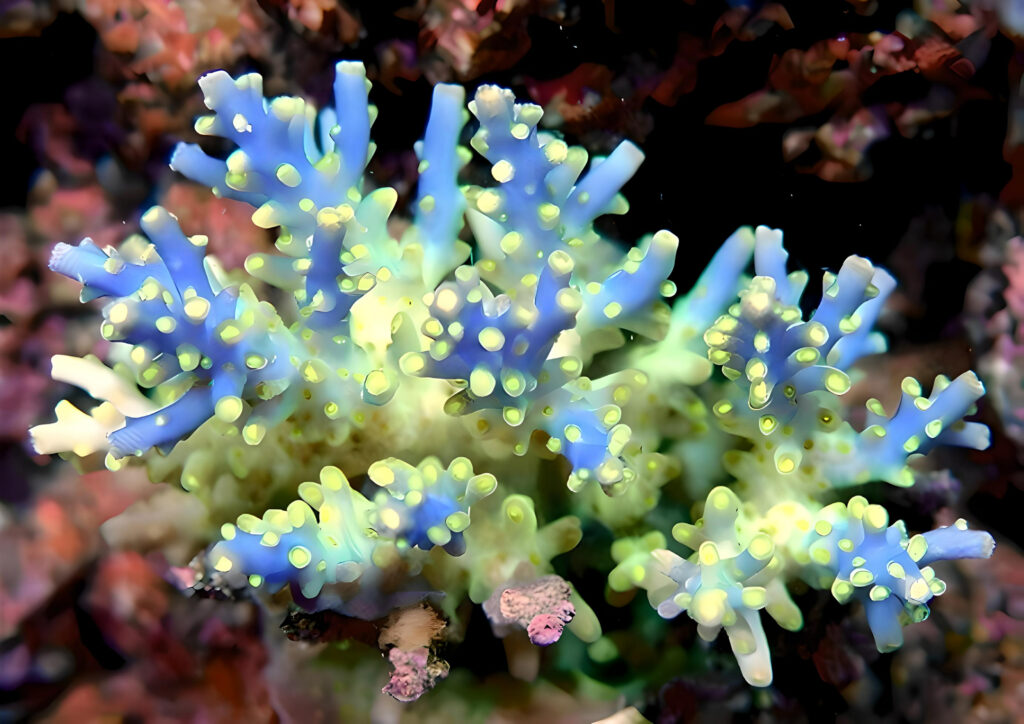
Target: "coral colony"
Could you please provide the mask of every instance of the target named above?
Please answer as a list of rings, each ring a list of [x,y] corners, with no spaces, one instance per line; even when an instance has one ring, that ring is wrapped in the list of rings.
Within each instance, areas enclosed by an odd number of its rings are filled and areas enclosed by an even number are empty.
[[[789,270],[779,230],[741,228],[723,244],[691,291],[679,296],[670,280],[680,239],[663,229],[624,253],[593,226],[595,217],[629,210],[619,190],[643,161],[641,150],[626,141],[601,160],[537,128],[542,110],[495,86],[481,86],[467,106],[479,125],[470,145],[489,162],[494,186],[459,186],[458,173],[473,155],[458,143],[467,115],[462,87],[438,84],[419,155],[419,188],[411,221],[391,218],[398,194],[365,178],[375,113],[363,64],[343,61],[336,68],[335,105],[318,113],[300,97],[263,98],[261,76],[212,72],[199,80],[212,114],[196,120],[197,132],[226,139],[238,148],[223,160],[180,143],[170,166],[221,196],[252,204],[254,225],[279,231],[276,254],[252,254],[241,272],[229,272],[205,251],[206,237],[183,235],[173,214],[157,206],[142,216],[142,235],[102,250],[90,240],[55,247],[51,268],[83,284],[82,299],[104,299],[102,336],[111,342],[109,359],[54,357],[53,378],[78,385],[100,403],[86,412],[61,401],[55,422],[33,428],[36,450],[104,460],[113,471],[138,457],[155,481],[176,482],[203,502],[206,551],[195,560],[196,584],[313,612],[326,610],[367,620],[422,615],[424,601],[450,623],[466,618],[466,599],[482,606],[515,671],[553,643],[567,630],[587,643],[601,638],[601,623],[570,581],[556,574],[551,560],[583,543],[583,525],[603,524],[617,537],[604,556],[610,592],[643,590],[662,618],[690,617],[703,640],[713,642],[724,628],[742,676],[754,687],[772,683],[772,665],[761,610],[786,630],[799,630],[804,621],[786,586],[797,581],[862,607],[879,652],[901,646],[903,625],[927,618],[931,599],[946,589],[929,564],[941,560],[990,557],[994,539],[963,522],[915,535],[879,505],[840,489],[872,481],[913,486],[912,460],[939,445],[986,448],[988,428],[963,420],[985,390],[974,373],[935,378],[929,389],[907,377],[895,410],[869,399],[865,412],[846,403],[856,360],[885,351],[885,340],[872,328],[896,282],[886,271],[855,255],[823,277],[813,313],[800,311],[809,275]],[[401,700],[414,700],[449,671],[433,645],[465,628],[439,623],[437,633],[385,645],[395,673],[385,690]],[[545,486],[569,486],[571,514],[552,520],[541,505]],[[667,543],[663,495],[672,488],[673,544]],[[467,221],[474,245],[459,240]]]

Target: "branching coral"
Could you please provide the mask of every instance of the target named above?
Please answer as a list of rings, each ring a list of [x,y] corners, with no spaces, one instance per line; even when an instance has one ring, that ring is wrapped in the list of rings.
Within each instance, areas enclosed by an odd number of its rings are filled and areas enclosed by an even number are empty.
[[[143,236],[103,250],[89,240],[55,248],[51,268],[83,283],[83,299],[104,298],[102,336],[111,342],[110,367],[95,359],[54,358],[54,377],[76,383],[101,404],[88,414],[62,401],[54,423],[34,429],[37,450],[86,456],[101,451],[112,469],[143,460],[155,480],[178,481],[206,507],[211,545],[200,557],[212,586],[249,591],[269,608],[282,603],[373,620],[427,601],[455,622],[465,616],[464,600],[483,605],[519,676],[535,676],[538,659],[517,654],[523,628],[534,645],[552,645],[566,628],[588,644],[601,639],[600,622],[569,580],[555,574],[552,559],[577,547],[589,522],[623,534],[606,557],[610,588],[619,595],[641,586],[662,618],[686,612],[709,642],[724,627],[744,678],[758,687],[771,683],[770,652],[759,612],[762,608],[785,629],[799,629],[803,620],[785,585],[794,578],[864,604],[880,651],[898,645],[902,618],[918,619],[942,586],[926,565],[933,560],[988,556],[993,539],[959,525],[913,538],[864,498],[822,507],[820,491],[872,480],[913,485],[908,459],[941,444],[984,447],[988,430],[963,418],[984,390],[972,373],[937,379],[929,397],[910,379],[893,415],[869,401],[867,424],[857,430],[845,402],[859,357],[884,351],[885,342],[872,328],[896,280],[858,256],[824,278],[821,302],[806,321],[799,306],[808,275],[789,271],[780,231],[742,229],[726,241],[694,288],[668,307],[678,238],[666,230],[646,237],[626,253],[597,231],[595,217],[629,210],[619,190],[638,168],[643,153],[628,141],[588,165],[588,152],[538,128],[542,110],[493,85],[480,87],[468,107],[476,122],[471,144],[488,162],[496,187],[459,186],[458,173],[472,155],[458,144],[467,115],[462,88],[439,84],[418,154],[420,179],[411,222],[397,239],[388,225],[399,194],[366,178],[375,111],[362,64],[338,63],[333,107],[318,112],[302,98],[263,99],[261,77],[213,72],[199,81],[212,114],[198,119],[196,129],[238,146],[225,160],[183,143],[175,150],[171,166],[224,196],[252,205],[254,225],[277,230],[277,254],[252,254],[246,261],[249,282],[224,272],[201,235],[185,237],[172,214],[157,206],[142,217]],[[395,673],[386,690],[401,700],[415,699],[448,673],[429,647],[443,625],[424,642],[389,650]],[[686,559],[666,549],[661,526],[707,492],[702,518],[672,528],[675,539],[695,552]],[[454,642],[465,627],[451,625],[444,635]],[[712,486],[729,471],[733,488]],[[541,508],[557,494],[568,502]],[[752,257],[755,277],[743,276]]]

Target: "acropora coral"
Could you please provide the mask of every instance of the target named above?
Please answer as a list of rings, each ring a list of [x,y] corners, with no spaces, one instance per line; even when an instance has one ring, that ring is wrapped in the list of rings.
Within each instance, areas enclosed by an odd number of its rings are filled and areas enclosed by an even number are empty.
[[[339,62],[332,106],[318,111],[302,97],[264,98],[261,76],[212,72],[199,79],[210,114],[196,120],[197,133],[228,140],[237,149],[222,159],[196,145],[178,144],[170,166],[222,197],[250,204],[254,226],[275,230],[277,253],[253,253],[242,272],[226,270],[201,235],[186,236],[170,211],[154,206],[120,247],[57,244],[50,268],[82,284],[82,300],[103,299],[102,337],[110,342],[107,358],[55,356],[53,377],[76,384],[97,401],[90,410],[62,401],[53,422],[32,429],[34,448],[112,469],[143,463],[156,483],[180,484],[206,511],[191,523],[204,547],[194,563],[198,586],[254,597],[266,606],[333,612],[373,622],[426,604],[446,620],[386,654],[395,670],[386,692],[413,700],[449,673],[433,646],[459,642],[470,602],[482,606],[520,676],[536,675],[537,646],[560,646],[564,628],[588,644],[602,639],[601,621],[554,559],[580,545],[586,531],[604,525],[617,539],[601,557],[612,601],[640,588],[663,619],[686,613],[706,642],[725,630],[742,675],[754,687],[772,683],[771,657],[760,610],[792,632],[804,624],[789,584],[828,590],[839,603],[858,602],[880,652],[901,646],[904,624],[922,620],[944,587],[931,563],[992,555],[994,540],[963,522],[915,535],[852,487],[875,480],[911,487],[919,473],[915,460],[939,445],[985,448],[988,428],[965,420],[985,390],[974,373],[935,378],[928,393],[917,379],[902,380],[898,406],[850,403],[859,358],[885,352],[886,340],[873,327],[897,280],[864,258],[852,256],[822,278],[817,305],[802,303],[809,274],[790,270],[780,230],[742,227],[723,244],[693,288],[679,295],[671,279],[681,239],[663,229],[624,251],[593,223],[598,216],[629,211],[620,190],[641,164],[643,152],[627,141],[600,159],[538,127],[543,111],[497,86],[480,86],[466,109],[461,86],[437,84],[423,140],[416,144],[420,180],[409,220],[393,217],[399,194],[366,175],[375,113],[363,64]],[[459,170],[473,159],[464,138],[489,163],[493,186],[460,185]],[[564,494],[565,506],[547,506],[554,494]]]

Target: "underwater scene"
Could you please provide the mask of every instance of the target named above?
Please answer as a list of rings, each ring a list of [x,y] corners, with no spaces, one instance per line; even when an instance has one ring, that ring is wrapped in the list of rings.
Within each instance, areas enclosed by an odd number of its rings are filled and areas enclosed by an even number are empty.
[[[498,724],[786,722],[1019,724],[1024,714],[1024,0],[0,0],[0,62],[5,69],[0,184],[0,722]]]

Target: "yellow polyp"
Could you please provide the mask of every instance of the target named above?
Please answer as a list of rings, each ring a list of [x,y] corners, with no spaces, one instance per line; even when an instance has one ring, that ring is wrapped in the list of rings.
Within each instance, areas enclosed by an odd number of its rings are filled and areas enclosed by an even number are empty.
[[[512,426],[517,426],[523,422],[524,417],[522,411],[514,407],[505,407],[502,411],[502,417],[506,423]]]
[[[390,388],[390,383],[385,373],[381,370],[373,370],[367,376],[364,383],[364,387],[369,394],[376,397],[385,394]]]
[[[847,603],[854,593],[854,587],[850,582],[839,579],[836,579],[831,586],[831,593],[838,602],[843,604]]]
[[[741,599],[744,606],[751,609],[760,609],[765,607],[767,600],[767,594],[765,588],[759,586],[743,587],[741,594]]]
[[[219,326],[218,335],[223,343],[230,345],[235,344],[241,341],[242,331],[236,323],[232,321],[228,321]]]
[[[690,615],[699,623],[705,626],[715,626],[721,623],[726,613],[726,592],[719,589],[700,589],[694,596],[689,608]]]
[[[850,575],[850,582],[857,587],[864,587],[870,585],[874,582],[875,578],[874,574],[869,570],[865,568],[857,568]]]
[[[248,581],[251,587],[257,588],[261,586],[263,582],[263,577],[257,574],[252,574],[248,576]]]
[[[485,367],[481,365],[476,367],[471,373],[469,382],[471,394],[479,398],[486,397],[494,391],[497,381],[493,374]]]
[[[912,582],[908,589],[907,596],[908,602],[913,602],[924,603],[931,595],[931,589],[926,580],[918,578]]]
[[[232,119],[232,125],[236,132],[241,133],[251,132],[253,128],[244,115],[240,113],[236,113]]]
[[[481,346],[486,350],[493,352],[501,350],[505,343],[505,336],[497,327],[485,327],[478,333],[478,340]]]
[[[717,546],[713,541],[704,541],[698,550],[698,559],[701,565],[710,566],[718,564],[720,557]]]
[[[767,403],[769,394],[767,384],[763,379],[751,385],[748,395],[748,401],[752,408],[757,409],[764,407]]]
[[[430,195],[427,195],[420,199],[418,205],[420,210],[425,213],[433,211],[436,206],[436,201],[434,197]]]
[[[308,548],[301,546],[295,546],[290,549],[288,553],[288,560],[291,565],[298,569],[302,569],[309,565],[312,559],[311,553]]]
[[[443,409],[446,414],[456,416],[463,414],[469,403],[461,396],[453,396],[446,401]]]
[[[613,319],[619,316],[623,309],[621,304],[617,302],[610,302],[602,310],[605,317],[609,319]]]
[[[708,346],[714,348],[723,346],[727,340],[727,336],[720,331],[713,328],[705,332],[703,339]]]
[[[512,164],[506,160],[500,160],[491,167],[491,176],[499,183],[506,183],[512,180],[515,174],[515,170]]]
[[[915,398],[922,395],[922,389],[920,384],[914,377],[905,377],[901,383],[901,390],[905,393]]]
[[[128,320],[129,314],[129,309],[128,305],[122,302],[118,302],[111,307],[107,317],[109,321],[114,324],[123,324]]]
[[[826,377],[824,383],[827,390],[832,393],[838,395],[843,395],[849,390],[851,385],[849,377],[844,373],[838,370],[829,373]]]
[[[282,163],[276,168],[275,175],[280,182],[286,186],[293,188],[297,187],[302,181],[301,176],[297,169],[292,165],[287,163]]]
[[[451,313],[455,312],[459,304],[459,297],[453,289],[446,287],[436,294],[433,302],[436,307],[443,312],[447,313]]]
[[[724,417],[728,415],[733,411],[733,407],[732,403],[726,400],[720,400],[713,405],[712,410],[715,415],[719,417]]]
[[[795,353],[795,358],[798,363],[805,365],[815,364],[820,358],[820,354],[819,350],[813,347],[806,347],[798,349]]]
[[[866,508],[862,517],[865,525],[876,532],[884,529],[888,526],[889,518],[888,513],[882,506],[873,504]]]
[[[321,469],[320,478],[322,485],[329,490],[339,491],[346,487],[348,482],[341,470],[333,466],[328,466]]]
[[[766,377],[767,373],[767,367],[761,359],[757,358],[753,358],[746,364],[744,372],[748,380],[752,382]]]
[[[504,391],[509,395],[516,398],[525,392],[525,379],[522,373],[518,370],[505,368],[501,371],[501,384]]]
[[[570,443],[578,442],[582,436],[582,431],[577,425],[571,424],[564,427],[563,434],[566,440]]]
[[[387,486],[393,484],[396,478],[392,469],[385,461],[377,461],[370,466],[368,473],[371,479],[377,484],[381,486]]]
[[[500,248],[505,254],[510,255],[520,248],[524,240],[523,236],[520,233],[512,231],[505,234],[502,238],[499,243]]]
[[[161,375],[163,370],[155,363],[154,363],[141,372],[139,376],[140,382],[145,386],[153,386]]]
[[[751,556],[760,561],[766,560],[774,555],[774,544],[768,535],[761,533],[752,537],[747,549]]]
[[[246,444],[254,446],[260,444],[265,436],[267,429],[265,425],[258,423],[251,423],[244,426],[242,432],[242,437]]]
[[[829,565],[832,561],[833,557],[831,553],[827,548],[822,547],[818,547],[811,550],[811,559],[815,562],[821,565]]]
[[[792,473],[796,469],[798,462],[794,456],[790,454],[782,454],[777,457],[775,461],[777,472],[784,474]]]
[[[427,529],[427,536],[430,541],[436,545],[446,545],[451,539],[451,531],[447,529],[447,527],[436,525]]]
[[[243,401],[239,397],[232,395],[228,395],[219,399],[215,405],[215,416],[222,421],[229,423],[235,422],[241,415],[244,409]]]
[[[129,357],[134,364],[141,367],[147,363],[150,359],[150,355],[147,349],[141,345],[137,345],[130,350]]]
[[[907,553],[914,562],[920,561],[927,552],[928,548],[927,540],[921,535],[914,535],[908,542],[907,549]]]
[[[581,371],[582,367],[581,361],[575,357],[565,357],[560,360],[559,365],[560,369],[565,373],[569,375],[576,375]]]
[[[466,513],[462,511],[456,511],[447,516],[445,520],[445,525],[454,533],[459,533],[464,531],[470,526],[470,516]]]
[[[325,364],[321,361],[317,359],[315,360],[309,360],[302,364],[300,372],[304,380],[310,383],[317,384],[322,382],[327,378],[329,371]]]
[[[819,347],[825,344],[828,339],[828,333],[826,328],[822,324],[815,322],[809,322],[807,325],[807,337],[809,342],[815,347]]]
[[[392,531],[397,531],[401,526],[401,517],[395,509],[391,508],[384,508],[379,513],[379,518],[382,526]]]
[[[493,214],[500,208],[502,200],[501,195],[493,190],[487,190],[479,194],[476,200],[477,209],[484,214]]]
[[[123,463],[121,459],[116,458],[113,454],[108,452],[105,456],[104,461],[104,465],[106,469],[112,472],[117,472],[123,467]]]
[[[561,211],[558,206],[549,202],[546,202],[539,205],[537,213],[539,222],[542,228],[549,229],[553,228],[559,220]]]
[[[562,311],[568,314],[573,314],[579,310],[582,306],[582,298],[578,291],[572,288],[563,288],[558,291],[555,296],[555,302]]]
[[[564,163],[568,156],[568,147],[566,143],[558,138],[547,143],[543,148],[545,156],[549,163],[556,165]]]
[[[232,561],[225,556],[220,556],[214,564],[215,570],[224,573],[230,572],[233,567]]]
[[[449,466],[449,472],[454,480],[461,482],[469,480],[473,474],[473,468],[471,463],[468,458],[460,457],[453,460]]]
[[[869,594],[870,600],[877,602],[886,600],[890,595],[891,592],[886,586],[876,585],[870,589]]]
[[[199,116],[194,123],[194,130],[200,135],[217,135],[217,123],[216,116],[212,115],[206,115],[204,116]]]
[[[860,495],[853,496],[848,502],[847,507],[850,515],[858,519],[862,517],[869,504],[866,498]]]
[[[237,528],[242,531],[249,534],[262,534],[263,530],[263,521],[255,516],[250,514],[241,514],[237,520]]]
[[[402,356],[399,361],[399,366],[402,372],[411,376],[418,374],[424,369],[426,364],[423,353],[410,352]]]
[[[921,441],[918,435],[913,435],[906,440],[903,445],[904,451],[908,453],[912,453],[916,451],[920,446]]]
[[[187,300],[184,304],[183,310],[186,317],[193,323],[199,323],[205,320],[209,313],[210,309],[210,302],[202,297],[196,296]]]
[[[404,501],[408,506],[413,507],[420,505],[424,499],[423,494],[420,490],[414,489],[408,492],[405,496]]]
[[[571,256],[564,251],[558,250],[550,254],[547,260],[548,265],[558,276],[563,276],[572,272],[575,266],[575,264]]]

